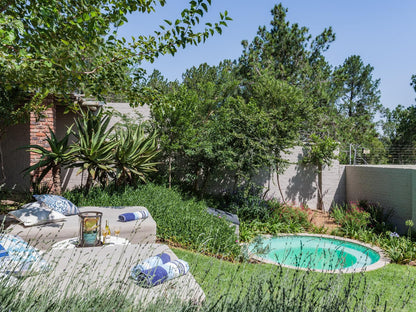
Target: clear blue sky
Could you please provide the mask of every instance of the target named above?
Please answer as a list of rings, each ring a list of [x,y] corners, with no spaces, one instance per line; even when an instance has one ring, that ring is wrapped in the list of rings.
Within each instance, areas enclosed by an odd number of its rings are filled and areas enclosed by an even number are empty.
[[[212,0],[212,6],[201,22],[217,21],[220,12],[227,11],[233,19],[220,35],[209,38],[207,42],[196,47],[192,46],[180,51],[174,56],[162,56],[154,64],[143,64],[149,74],[155,68],[161,71],[164,76],[170,80],[181,79],[181,75],[186,69],[205,62],[211,65],[216,65],[224,59],[237,59],[242,53],[241,41],[245,39],[251,42],[255,35],[259,26],[268,26],[272,17],[270,12],[274,5],[280,2],[289,10],[287,18],[289,22],[308,27],[312,35],[318,35],[325,28],[331,26],[336,34],[336,39],[325,55],[332,66],[340,66],[348,56],[355,54],[360,55],[365,63],[374,67],[373,78],[380,78],[381,102],[386,107],[393,108],[399,104],[406,106],[415,104],[416,94],[410,84],[411,75],[416,73],[416,0],[401,0],[397,1],[385,0],[288,0],[281,1],[262,0]],[[166,6],[149,15],[140,14],[129,16],[129,23],[119,28],[119,34],[128,38],[133,35],[152,33],[164,19],[174,20],[189,1],[184,0],[168,0]]]

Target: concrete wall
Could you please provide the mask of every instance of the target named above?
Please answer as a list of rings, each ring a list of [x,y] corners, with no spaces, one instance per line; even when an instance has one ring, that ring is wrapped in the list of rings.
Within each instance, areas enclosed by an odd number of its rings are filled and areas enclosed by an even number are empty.
[[[270,176],[269,172],[265,171],[259,176],[257,181],[269,189],[268,196],[276,198],[282,201],[284,200],[298,205],[302,204],[316,210],[318,193],[316,168],[312,166],[305,166],[299,163],[303,156],[303,152],[302,147],[296,147],[283,157],[288,160],[290,164],[283,174],[279,175],[279,181],[283,196],[280,193],[276,174]],[[339,161],[334,161],[330,168],[326,166],[323,169],[322,178],[324,210],[328,211],[333,204],[345,201],[345,166],[339,165]]]
[[[378,203],[384,208],[392,210],[394,214],[391,220],[397,227],[397,231],[402,233],[406,230],[405,223],[406,220],[412,220],[416,225],[416,166],[398,166],[400,165],[372,166],[367,165],[365,166],[346,166],[346,179],[347,183],[346,190],[346,199],[349,201],[366,200]]]

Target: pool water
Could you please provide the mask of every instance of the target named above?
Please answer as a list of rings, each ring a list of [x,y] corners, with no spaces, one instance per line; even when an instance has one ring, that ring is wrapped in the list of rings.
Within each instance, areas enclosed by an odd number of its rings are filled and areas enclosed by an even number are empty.
[[[274,237],[267,239],[263,239],[259,242],[249,245],[249,251],[264,259],[284,265],[292,267],[327,271],[343,269],[361,269],[375,263],[380,260],[380,255],[374,250],[365,246],[351,242],[337,239],[319,236],[293,235]]]

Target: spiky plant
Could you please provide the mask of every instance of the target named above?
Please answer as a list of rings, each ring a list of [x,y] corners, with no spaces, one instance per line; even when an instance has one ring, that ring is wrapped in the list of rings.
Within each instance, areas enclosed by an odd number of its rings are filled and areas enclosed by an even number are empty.
[[[68,143],[71,132],[71,128],[68,129],[64,137],[60,141],[56,136],[56,135],[50,127],[49,130],[49,134],[46,139],[49,146],[48,148],[38,145],[30,145],[21,147],[31,152],[41,155],[41,157],[37,163],[30,166],[22,171],[25,175],[32,173],[34,171],[39,170],[40,174],[36,178],[36,183],[39,184],[50,171],[52,171],[53,187],[54,192],[61,195],[61,172],[62,166],[67,165],[73,157],[72,152]]]
[[[159,163],[152,161],[159,152],[157,148],[156,137],[156,133],[154,132],[149,135],[146,135],[142,125],[133,127],[119,128],[116,133],[115,137],[118,144],[115,150],[114,158],[116,173],[117,184],[132,184],[138,180],[146,182],[149,173],[156,171],[155,166]]]
[[[72,150],[75,156],[75,162],[69,166],[79,168],[77,174],[87,171],[88,175],[85,187],[87,191],[91,188],[93,182],[98,180],[101,184],[105,184],[108,179],[108,175],[114,171],[112,166],[113,162],[114,150],[118,142],[114,140],[110,140],[110,134],[113,128],[108,126],[111,119],[111,115],[105,115],[101,109],[95,114],[89,110],[82,112],[80,117],[75,119],[76,131],[73,132],[77,140],[72,146]]]

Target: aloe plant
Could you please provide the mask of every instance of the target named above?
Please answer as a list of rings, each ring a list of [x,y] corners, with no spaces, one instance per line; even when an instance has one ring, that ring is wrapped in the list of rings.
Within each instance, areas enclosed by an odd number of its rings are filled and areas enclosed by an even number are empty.
[[[40,175],[36,179],[36,183],[40,184],[44,177],[52,170],[53,187],[54,193],[61,194],[61,170],[62,166],[66,165],[72,160],[73,156],[72,152],[68,143],[71,132],[71,128],[68,129],[64,137],[60,141],[50,127],[49,130],[49,134],[46,139],[49,146],[49,149],[39,145],[30,145],[21,147],[31,152],[41,155],[40,161],[21,171],[26,175],[36,170],[40,170]]]
[[[146,183],[149,172],[155,172],[157,163],[152,161],[158,153],[156,141],[156,134],[154,131],[151,135],[146,135],[142,125],[133,127],[119,128],[116,132],[115,138],[118,143],[115,150],[114,158],[116,173],[117,184],[133,184],[138,179]]]
[[[75,163],[71,164],[70,167],[79,167],[77,174],[87,171],[87,177],[86,188],[87,192],[92,186],[94,181],[99,181],[103,186],[108,182],[108,177],[114,170],[113,166],[114,150],[117,145],[117,141],[110,139],[110,134],[113,128],[108,126],[112,116],[106,115],[100,109],[96,115],[89,110],[86,112],[81,112],[81,116],[75,120],[76,129],[73,133],[78,140],[72,145],[72,151],[75,156]]]

